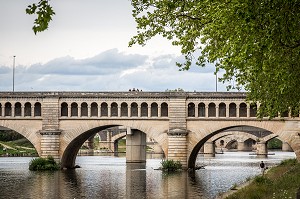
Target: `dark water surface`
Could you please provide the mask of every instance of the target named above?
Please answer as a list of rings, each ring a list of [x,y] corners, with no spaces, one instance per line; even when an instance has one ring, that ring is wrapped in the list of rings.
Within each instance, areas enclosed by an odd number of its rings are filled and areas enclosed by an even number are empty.
[[[129,198],[127,199],[160,198],[173,198],[177,199],[188,198],[205,198],[209,199],[214,198],[220,193],[226,191],[236,183],[238,184],[244,182],[247,178],[260,174],[259,161],[264,160],[269,167],[279,163],[282,159],[295,158],[294,152],[278,152],[266,159],[262,159],[258,159],[246,152],[227,152],[210,159],[204,158],[199,155],[197,162],[200,165],[206,165],[204,169],[198,170],[194,173],[180,172],[173,174],[166,174],[159,170],[153,170],[160,166],[160,159],[147,159],[147,164],[126,164],[126,160],[124,157],[102,156],[78,156],[76,162],[81,168],[74,170],[70,170],[51,172],[33,172],[28,170],[28,163],[33,158],[27,157],[0,157],[0,198],[11,199],[75,199],[83,198],[90,199],[97,198],[106,199]]]

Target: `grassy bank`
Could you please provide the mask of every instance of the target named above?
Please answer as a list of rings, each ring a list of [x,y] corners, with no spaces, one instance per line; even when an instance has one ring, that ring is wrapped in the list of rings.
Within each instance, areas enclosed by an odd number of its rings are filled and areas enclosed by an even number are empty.
[[[264,176],[259,176],[255,177],[251,183],[247,187],[242,188],[230,196],[226,197],[226,199],[277,199],[292,198],[292,199],[296,198],[297,193],[300,187],[300,163],[297,163],[296,159],[290,159],[284,161],[279,165],[270,169]]]
[[[37,156],[37,152],[31,143],[26,140],[23,139],[19,139],[19,140],[4,142],[5,141],[0,141],[0,156]]]

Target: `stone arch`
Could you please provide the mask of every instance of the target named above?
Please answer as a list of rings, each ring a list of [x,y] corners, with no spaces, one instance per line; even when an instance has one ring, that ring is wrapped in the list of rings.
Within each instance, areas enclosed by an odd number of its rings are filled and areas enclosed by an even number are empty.
[[[233,147],[232,147],[235,143],[237,148],[237,143],[239,142],[235,139],[230,140],[224,147],[224,148],[230,149],[233,149]]]
[[[91,105],[91,116],[94,117],[98,117],[98,104],[96,102],[92,102]]]
[[[220,144],[223,148],[225,143],[223,139],[220,140]]]
[[[126,102],[122,102],[124,103],[121,103],[121,117],[128,117],[128,104]]]
[[[158,117],[158,104],[155,102],[154,101],[151,105],[151,117]]]
[[[165,102],[164,101],[161,105],[161,117],[168,117],[168,104]]]
[[[274,134],[271,134],[262,138],[260,138],[260,141],[265,142],[267,142],[272,139],[277,137],[277,138],[281,140],[281,139],[278,135]]]
[[[231,141],[235,139],[238,143],[237,149],[239,150],[239,146],[244,147],[243,145],[240,145],[240,143],[248,144],[246,145],[249,146],[250,141],[246,143],[246,141],[250,139],[254,141],[257,142],[255,141],[259,138],[258,137],[248,132],[244,131],[225,131],[227,132],[222,132],[218,134],[217,134],[209,139],[209,142],[215,142],[217,147],[219,146],[222,147],[229,148],[225,146]],[[220,140],[218,139],[222,139],[224,145],[218,144],[217,140]],[[245,150],[244,148],[241,150]],[[253,143],[252,141],[250,142],[252,143]],[[248,150],[250,149],[246,149]],[[252,144],[251,145],[252,147]]]
[[[202,101],[202,103],[199,103],[198,106],[198,116],[201,117],[205,117],[206,116],[205,111],[205,105]]]
[[[200,122],[194,122],[198,124],[191,125],[188,130],[193,133],[189,133],[188,156],[188,168],[194,168],[195,166],[196,158],[198,153],[200,149],[204,144],[206,142],[212,137],[220,133],[225,130],[228,130],[232,128],[237,127],[249,126],[264,129],[273,133],[277,135],[285,134],[284,129],[285,123],[281,121],[247,121],[249,122],[243,121],[219,121],[214,125],[208,124],[204,121]],[[286,136],[285,140],[289,139]],[[197,127],[201,126],[201,128]],[[286,134],[289,135],[291,134]],[[299,141],[300,143],[300,138]],[[300,156],[300,151],[299,154]]]
[[[254,139],[252,140],[257,140],[258,138],[257,136],[253,135],[250,133],[242,131],[230,131],[226,132],[223,132],[216,135],[210,138],[210,140],[215,141],[221,138],[229,136],[233,137],[233,139],[235,139],[239,142],[243,142],[249,138]]]
[[[129,116],[134,117],[138,117],[138,104],[136,102],[132,102],[134,103],[131,103],[131,115]]]
[[[6,121],[2,120],[1,122],[0,120],[0,126],[5,128],[9,130],[12,130],[20,134],[25,137],[28,141],[32,143],[32,144],[36,150],[39,156],[41,156],[40,138],[41,136],[39,132],[39,126],[42,126],[42,121],[37,120],[29,122],[25,122],[27,121],[25,119],[24,122],[12,121]]]
[[[32,116],[31,114],[32,110],[31,112],[32,109],[31,104],[30,102],[26,102],[24,106],[24,116]]]
[[[84,103],[81,103],[81,117],[84,116],[82,117],[87,117],[88,115],[88,104],[86,102],[82,102]]]
[[[148,104],[145,102],[144,101],[141,105],[141,117],[148,117]]]
[[[241,103],[239,106],[239,117],[247,117],[247,104],[245,103]]]
[[[113,142],[114,148],[114,152],[116,152],[118,145],[119,140],[125,137],[126,137],[126,132],[121,132],[123,133],[120,133],[112,137],[111,140]]]
[[[109,116],[114,117],[118,117],[118,104],[116,102],[112,102],[114,103],[111,103],[111,115]]]
[[[5,105],[4,116],[12,116],[12,106],[10,102],[6,102]]]
[[[219,104],[219,117],[226,117],[226,104],[222,102],[222,103]]]
[[[78,117],[78,104],[75,102],[74,101],[71,105],[71,117]]]
[[[3,116],[2,109],[2,104],[0,102],[0,116]]]
[[[192,102],[191,101],[188,105],[188,117],[195,117],[195,104]]]
[[[15,116],[21,116],[22,112],[22,106],[20,102],[16,102],[15,105],[14,110]]]
[[[101,103],[101,116],[104,117],[108,117],[108,104],[106,102],[102,102],[104,103]]]
[[[234,103],[230,103],[229,106],[229,117],[236,117],[237,116],[236,113],[236,104]]]
[[[68,117],[68,104],[66,102],[62,102],[64,103],[61,103],[61,116],[65,116]]]
[[[209,103],[208,108],[208,117],[216,117],[216,107],[215,103]]]
[[[257,113],[257,104],[255,103],[251,103],[250,106],[250,117],[256,117]]]
[[[114,142],[123,138],[126,136],[126,132],[121,132],[123,133],[120,133],[116,135],[111,138],[111,141],[115,141]]]
[[[167,154],[168,138],[167,134],[168,128],[167,121],[164,125],[160,125],[158,121],[155,125],[152,122],[148,124],[144,121],[134,122],[129,120],[119,121],[105,120],[101,120],[103,121],[94,122],[89,125],[82,123],[78,122],[78,126],[73,129],[69,129],[68,132],[63,132],[61,136],[61,149],[60,153],[62,154],[61,159],[61,163],[62,167],[69,168],[74,167],[76,156],[80,148],[85,141],[94,134],[103,130],[107,128],[118,126],[122,126],[129,127],[133,129],[137,129],[143,132],[150,137],[155,137],[157,142],[162,148],[165,154]],[[68,123],[68,121],[65,122]]]
[[[40,102],[36,102],[34,105],[34,117],[37,117],[42,116],[41,111],[41,103]]]

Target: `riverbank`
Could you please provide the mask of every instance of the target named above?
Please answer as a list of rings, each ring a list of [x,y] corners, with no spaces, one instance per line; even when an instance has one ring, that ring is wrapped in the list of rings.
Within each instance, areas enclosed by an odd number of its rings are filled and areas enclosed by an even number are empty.
[[[18,140],[14,141],[6,142],[0,141],[0,157],[33,157],[38,155],[36,150],[34,148],[28,147],[28,144],[26,143],[24,144],[22,140]],[[26,146],[23,146],[24,145]]]
[[[246,199],[255,198],[266,199],[273,198],[271,199],[294,198],[300,198],[300,163],[297,162],[296,159],[283,160],[279,165],[272,168],[263,176],[257,176],[242,185],[236,187],[235,186],[236,190],[231,190],[225,193],[220,196],[216,198],[220,199],[238,199],[242,198]]]

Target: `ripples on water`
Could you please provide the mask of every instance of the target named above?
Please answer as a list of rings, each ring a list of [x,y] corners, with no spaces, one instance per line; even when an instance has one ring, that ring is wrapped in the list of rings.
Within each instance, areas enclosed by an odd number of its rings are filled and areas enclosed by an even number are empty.
[[[82,167],[81,169],[52,172],[33,172],[28,170],[28,163],[33,158],[23,157],[18,158],[14,157],[0,157],[0,198],[33,199],[55,199],[60,198],[62,199],[87,198],[91,199],[96,198],[109,199],[126,198],[130,199],[155,198],[174,198],[178,199],[185,198],[215,198],[218,193],[227,191],[235,183],[239,184],[245,181],[248,177],[252,177],[259,174],[260,170],[258,165],[261,160],[265,161],[268,167],[278,163],[283,159],[294,158],[296,154],[287,152],[276,152],[276,155],[271,156],[267,159],[258,159],[253,156],[249,156],[249,153],[237,152],[233,153],[226,153],[210,159],[204,158],[199,155],[197,160],[197,164],[206,165],[205,169],[198,170],[194,173],[180,172],[173,174],[166,174],[154,169],[160,166],[160,159],[147,159],[147,164],[126,164],[126,158],[122,158],[106,156],[81,156],[77,157],[76,163]]]

